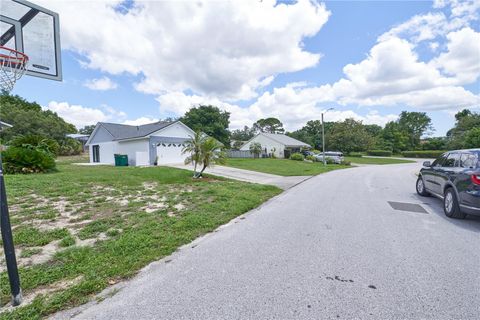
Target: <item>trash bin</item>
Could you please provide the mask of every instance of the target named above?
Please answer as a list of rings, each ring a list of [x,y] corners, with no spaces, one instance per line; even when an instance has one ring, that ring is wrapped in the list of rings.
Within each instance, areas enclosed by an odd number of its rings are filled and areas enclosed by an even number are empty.
[[[115,166],[128,166],[128,155],[116,154],[114,154],[115,164]]]

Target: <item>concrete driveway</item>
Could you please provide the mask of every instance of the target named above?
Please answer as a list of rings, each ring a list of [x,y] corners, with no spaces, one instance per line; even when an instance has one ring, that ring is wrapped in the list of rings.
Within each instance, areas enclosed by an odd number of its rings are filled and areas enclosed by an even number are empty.
[[[315,177],[284,192],[259,208],[185,247],[171,256],[150,265],[112,297],[59,315],[62,319],[75,315],[75,319],[387,319],[478,319],[480,295],[480,249],[480,218],[471,218],[462,221],[445,218],[438,199],[418,197],[415,192],[415,174],[420,164],[373,166],[334,171]],[[388,201],[419,205],[425,212],[394,210]]]
[[[204,170],[207,173],[232,179],[254,183],[273,185],[285,190],[290,188],[311,177],[312,176],[288,176],[288,177],[276,175],[253,171],[217,165]],[[169,164],[168,166],[182,169],[191,170],[193,171],[193,165],[177,164]]]

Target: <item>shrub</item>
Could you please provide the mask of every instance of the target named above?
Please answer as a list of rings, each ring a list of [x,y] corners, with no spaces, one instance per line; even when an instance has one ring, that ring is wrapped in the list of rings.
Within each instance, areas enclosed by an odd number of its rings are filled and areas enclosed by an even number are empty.
[[[61,142],[59,147],[59,151],[58,154],[63,156],[78,155],[82,153],[83,149],[82,144],[78,141],[72,138],[67,138]]]
[[[292,160],[299,161],[303,161],[304,159],[304,158],[303,154],[299,153],[293,153],[292,155],[291,153],[290,159]]]
[[[321,153],[321,151],[314,149],[312,149],[311,152],[315,153],[313,154],[317,154]]]
[[[55,161],[53,156],[51,153],[36,149],[32,149],[23,147],[9,147],[2,154],[5,172],[10,174],[23,173],[38,173],[54,171],[55,169]]]
[[[35,150],[42,151],[50,154],[55,157],[58,153],[60,147],[57,141],[48,138],[40,135],[35,135],[29,134],[31,135],[18,136],[8,143],[8,145],[14,147],[18,147]]]
[[[326,164],[335,164],[335,162],[332,158],[328,157],[326,157]]]
[[[416,158],[437,158],[446,151],[436,150],[418,150],[414,151],[406,151],[402,152],[403,157]]]
[[[349,156],[352,157],[362,157],[363,155],[361,153],[357,152],[353,152],[349,153]]]
[[[305,159],[311,161],[315,162],[316,160],[316,159],[313,155],[309,155],[305,157]]]
[[[374,156],[381,156],[390,157],[392,155],[392,151],[384,150],[368,150],[367,153],[367,155]]]

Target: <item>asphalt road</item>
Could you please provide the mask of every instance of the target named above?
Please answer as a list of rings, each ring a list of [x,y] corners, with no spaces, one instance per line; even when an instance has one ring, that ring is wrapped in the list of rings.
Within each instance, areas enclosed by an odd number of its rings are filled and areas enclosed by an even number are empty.
[[[312,178],[292,188],[245,216],[183,248],[173,255],[149,266],[112,297],[73,311],[78,319],[388,319],[478,319],[480,314],[480,218],[472,218],[462,221],[445,218],[438,199],[418,197],[415,193],[415,171],[419,169],[419,164],[396,165],[363,167],[332,172]],[[393,201],[420,204],[429,213],[419,213],[393,210],[387,201]]]

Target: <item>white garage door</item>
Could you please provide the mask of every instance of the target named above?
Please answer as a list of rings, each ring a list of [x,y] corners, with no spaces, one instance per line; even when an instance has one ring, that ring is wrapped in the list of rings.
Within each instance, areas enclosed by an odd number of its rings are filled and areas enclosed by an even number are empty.
[[[187,155],[182,155],[182,145],[177,143],[177,144],[164,143],[157,146],[157,162],[159,165],[164,164],[183,163]]]

